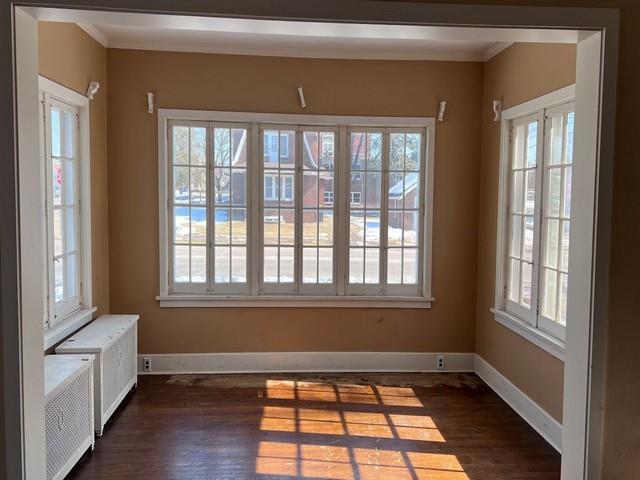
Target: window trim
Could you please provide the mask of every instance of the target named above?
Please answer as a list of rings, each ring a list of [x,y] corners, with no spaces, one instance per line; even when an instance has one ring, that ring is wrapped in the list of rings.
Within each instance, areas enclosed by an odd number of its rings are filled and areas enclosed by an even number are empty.
[[[267,294],[259,293],[260,286],[251,281],[250,293],[245,296],[218,294],[197,295],[187,294],[172,294],[169,290],[169,227],[168,203],[171,198],[168,182],[169,164],[168,150],[170,131],[168,127],[171,121],[188,122],[217,122],[225,124],[236,123],[250,124],[250,144],[251,158],[260,158],[261,135],[262,127],[275,126],[286,128],[296,124],[306,127],[331,127],[337,130],[336,156],[346,155],[346,124],[350,127],[407,128],[419,128],[426,129],[425,141],[422,147],[425,168],[423,184],[429,198],[424,198],[424,223],[422,287],[420,296],[410,297],[322,296],[312,297],[313,301],[328,306],[364,306],[363,301],[373,305],[384,304],[391,307],[405,308],[409,305],[419,304],[421,308],[430,308],[433,299],[431,294],[433,204],[433,176],[435,128],[435,119],[431,117],[379,117],[279,114],[171,109],[158,109],[158,138],[159,172],[158,176],[159,226],[159,295],[155,298],[160,301],[160,306],[176,306],[176,301],[182,306],[212,306],[229,307],[231,298],[243,305],[280,307],[285,303],[295,306],[301,305],[306,297],[298,295],[276,294],[277,302],[270,302]],[[251,188],[260,193],[264,187],[259,175],[249,175]],[[252,227],[259,227],[255,213],[258,208],[258,199],[253,198],[249,207],[253,214]],[[254,235],[249,241],[252,250],[261,240]],[[260,268],[254,254],[251,260],[251,269]],[[336,242],[340,242],[344,232],[337,231]],[[335,176],[344,176],[348,170],[344,169]],[[338,252],[337,263],[343,262],[342,255]],[[339,288],[337,295],[345,295]],[[338,206],[337,215],[343,206]],[[265,300],[262,305],[256,300]]]
[[[51,309],[47,297],[49,293],[49,279],[48,274],[43,275],[44,296],[43,301],[43,328],[45,332],[45,349],[50,347],[61,332],[80,327],[90,321],[96,309],[93,305],[92,292],[91,211],[91,169],[90,146],[90,103],[88,98],[66,87],[40,75],[38,79],[38,87],[42,109],[41,114],[45,116],[46,100],[50,98],[69,105],[78,110],[78,119],[79,187],[78,198],[81,206],[79,215],[80,225],[80,232],[78,249],[81,253],[81,266],[79,271],[81,286],[80,306],[55,321],[51,323]],[[43,244],[44,272],[49,272],[48,233],[47,221],[49,214],[42,216],[42,231],[47,240]],[[48,194],[49,190],[46,182],[43,186],[43,209],[50,209]],[[46,163],[44,146],[45,138],[41,137],[41,162]],[[46,174],[45,182],[50,181],[50,177]],[[49,168],[45,164],[45,172],[50,172]]]
[[[507,271],[506,258],[508,250],[508,228],[510,224],[507,213],[507,207],[509,203],[509,190],[508,186],[510,171],[510,131],[512,121],[524,117],[538,114],[543,111],[539,118],[543,118],[544,110],[550,110],[568,103],[575,101],[575,83],[526,102],[504,110],[501,115],[500,140],[499,189],[498,198],[495,291],[494,306],[490,310],[497,322],[517,333],[559,359],[564,361],[564,340],[555,337],[550,333],[539,328],[527,318],[521,318],[512,312],[506,311],[505,288],[507,277]],[[537,202],[541,201],[542,189],[538,187],[536,195]],[[536,203],[536,219],[540,214],[540,204]],[[541,179],[540,168],[536,175]],[[538,125],[543,131],[545,125]],[[544,148],[544,143],[537,148]],[[537,237],[541,233],[539,227]],[[539,129],[539,139],[541,134]]]

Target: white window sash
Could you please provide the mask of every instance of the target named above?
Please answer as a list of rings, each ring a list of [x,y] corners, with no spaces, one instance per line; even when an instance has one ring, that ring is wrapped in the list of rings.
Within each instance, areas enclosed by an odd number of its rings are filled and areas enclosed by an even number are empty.
[[[89,102],[87,98],[59,84],[40,76],[39,86],[44,118],[40,134],[41,148],[41,160],[45,163],[44,174],[44,206],[43,230],[46,240],[45,245],[46,251],[44,256],[46,263],[43,267],[43,284],[45,288],[43,328],[49,331],[84,308],[88,313],[92,309],[91,272],[91,229],[89,121]],[[53,206],[52,178],[53,174],[51,143],[51,106],[75,115],[74,156],[70,160],[74,165],[74,204],[75,249],[54,257]],[[54,259],[64,263],[64,257],[75,254],[75,295],[55,302],[55,276]],[[69,281],[68,271],[64,270],[65,284]],[[61,208],[61,213],[64,217],[65,208]],[[66,236],[68,231],[64,231],[61,235]],[[60,127],[64,130],[64,121]]]
[[[543,215],[547,208],[546,204],[547,198],[546,191],[548,187],[545,173],[548,167],[551,117],[564,114],[575,109],[572,100],[576,87],[570,86],[551,93],[542,97],[504,111],[501,132],[501,149],[498,230],[495,313],[497,321],[504,322],[510,315],[531,325],[531,329],[540,331],[542,336],[550,335],[564,342],[565,327],[543,315],[541,306],[542,296],[541,288],[543,267],[542,260],[546,231]],[[534,256],[532,282],[532,308],[528,309],[509,300],[507,295],[509,281],[511,218],[509,207],[511,200],[511,167],[512,155],[511,134],[513,126],[529,121],[533,118],[538,118],[538,134],[536,178],[536,197],[534,227]]]
[[[160,167],[160,198],[163,205],[160,222],[161,259],[160,298],[165,299],[173,295],[179,296],[184,294],[233,295],[220,289],[220,285],[202,292],[190,285],[171,284],[173,263],[170,242],[172,234],[170,212],[166,207],[171,202],[171,136],[168,132],[173,123],[182,125],[195,122],[213,122],[225,125],[236,124],[242,121],[247,125],[249,192],[255,194],[248,206],[248,222],[254,231],[248,235],[249,249],[247,289],[245,294],[260,295],[317,295],[324,298],[337,295],[363,296],[367,294],[345,288],[347,273],[343,264],[348,256],[348,220],[349,202],[347,185],[350,157],[346,147],[348,140],[347,129],[352,128],[360,131],[364,128],[384,131],[382,153],[388,166],[388,154],[386,139],[392,127],[381,128],[376,125],[392,125],[408,124],[397,129],[408,134],[417,129],[422,135],[421,156],[422,167],[420,181],[421,197],[432,196],[431,173],[433,158],[433,119],[417,118],[388,118],[343,117],[255,114],[226,112],[176,111],[159,109],[158,125],[162,133],[159,137]],[[289,152],[296,150],[296,166],[294,170],[293,189],[295,201],[296,222],[294,245],[294,281],[286,284],[264,283],[263,278],[263,218],[265,185],[264,166],[264,130],[288,130],[296,132],[296,138],[300,137],[303,131],[320,131],[324,128],[335,132],[334,159],[336,172],[333,195],[334,217],[334,284],[301,284],[301,237],[303,206],[302,197],[302,142],[298,140],[288,147]],[[400,285],[388,298],[423,298],[430,300],[430,245],[431,205],[427,209],[423,203],[419,204],[420,216],[419,267],[420,271],[418,285]],[[381,271],[380,284],[370,285],[375,296],[386,293],[379,286],[386,281],[386,271]],[[380,246],[382,270],[386,269],[386,254],[384,244]],[[388,201],[388,191],[383,187],[382,202]],[[387,184],[388,171],[382,171],[383,184]],[[275,182],[283,195],[288,188]],[[386,237],[386,227],[381,230],[381,236]],[[386,209],[382,216],[386,226]],[[296,120],[291,123],[280,120]],[[278,146],[282,142],[278,134]],[[213,195],[208,195],[209,203]],[[276,122],[261,121],[270,119]],[[208,141],[208,150],[212,147]],[[209,274],[209,283],[213,280]]]

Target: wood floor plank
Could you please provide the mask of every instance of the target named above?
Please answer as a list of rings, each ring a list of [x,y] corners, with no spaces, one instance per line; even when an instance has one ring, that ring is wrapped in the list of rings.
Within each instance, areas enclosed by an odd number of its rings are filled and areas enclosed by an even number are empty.
[[[269,375],[203,375],[141,376],[138,387],[109,422],[102,438],[97,439],[95,452],[86,455],[68,477],[74,480],[191,480],[258,479],[267,480],[296,478],[350,480],[450,480],[521,479],[554,480],[560,478],[560,455],[474,374],[273,374]]]

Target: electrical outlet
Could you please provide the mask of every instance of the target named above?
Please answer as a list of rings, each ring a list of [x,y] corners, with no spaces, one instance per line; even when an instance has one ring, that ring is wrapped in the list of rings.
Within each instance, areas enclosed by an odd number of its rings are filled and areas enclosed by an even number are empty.
[[[436,358],[436,368],[439,370],[443,370],[444,368],[444,355],[437,355]]]
[[[144,372],[151,372],[152,370],[152,362],[151,357],[143,357],[143,368]]]

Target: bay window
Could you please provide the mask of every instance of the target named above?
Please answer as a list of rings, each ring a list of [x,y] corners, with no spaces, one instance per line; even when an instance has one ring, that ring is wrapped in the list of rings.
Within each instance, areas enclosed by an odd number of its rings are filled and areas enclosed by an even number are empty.
[[[504,220],[499,228],[497,293],[495,313],[498,321],[526,335],[537,335],[535,342],[559,356],[565,336],[568,283],[570,279],[568,269],[571,210],[571,186],[573,155],[574,104],[570,102],[548,105],[538,101],[538,109],[524,115],[512,115],[506,110],[503,128],[502,171],[500,218]]]
[[[433,143],[433,119],[384,119],[361,117],[325,117],[160,110],[160,133],[161,263],[160,302],[197,300],[201,304],[218,299],[306,299],[337,300],[382,298],[424,308],[430,301],[429,269],[431,193],[429,185]]]

